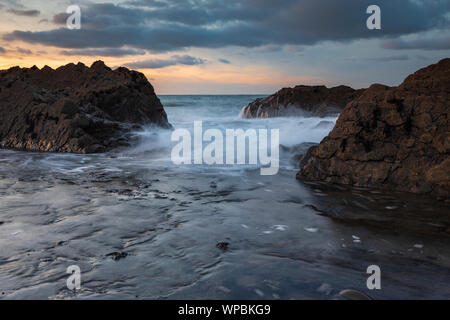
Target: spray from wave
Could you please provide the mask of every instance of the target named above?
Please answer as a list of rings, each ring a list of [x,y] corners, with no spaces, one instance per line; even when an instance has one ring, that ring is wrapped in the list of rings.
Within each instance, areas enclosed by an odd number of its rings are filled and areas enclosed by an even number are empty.
[[[225,135],[226,129],[240,129],[244,130],[251,129],[280,129],[280,167],[294,168],[298,165],[291,160],[300,150],[302,144],[311,144],[318,143],[328,134],[335,124],[337,117],[329,117],[323,118],[308,116],[246,119],[239,116],[243,107],[259,96],[228,96],[160,96],[168,116],[169,120],[175,129],[185,128],[193,135],[194,121],[202,121],[204,130],[213,129],[218,129]],[[171,150],[177,143],[171,141],[172,130],[150,127],[138,134],[140,142],[137,146],[126,151],[131,155],[148,158],[152,162],[158,161],[170,165]],[[201,165],[203,169],[212,168],[207,165]],[[236,166],[236,169],[242,169],[242,166]],[[247,166],[252,170],[255,166]],[[231,170],[230,165],[225,168]],[[217,165],[212,167],[217,169]],[[193,148],[192,153],[196,152]]]

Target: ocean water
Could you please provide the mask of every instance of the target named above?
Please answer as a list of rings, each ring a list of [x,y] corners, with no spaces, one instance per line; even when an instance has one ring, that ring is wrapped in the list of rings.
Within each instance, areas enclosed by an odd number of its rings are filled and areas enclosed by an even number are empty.
[[[303,117],[260,119],[240,119],[241,108],[259,96],[160,96],[174,129],[185,128],[192,132],[194,121],[202,121],[204,129],[280,129],[280,169],[277,175],[261,176],[259,165],[175,165],[171,160],[171,131],[151,128],[138,133],[139,142],[136,146],[115,152],[91,155],[36,153],[0,150],[0,299],[36,298],[41,299],[103,299],[334,299],[342,289],[357,289],[376,299],[450,298],[450,226],[449,205],[426,197],[376,190],[300,182],[294,178],[298,168],[298,154],[327,135],[337,118]],[[67,267],[78,265],[81,271],[81,290],[72,291],[67,288]],[[381,290],[369,290],[366,285],[369,265],[378,265],[381,271]],[[228,243],[227,250],[217,248],[219,241]]]

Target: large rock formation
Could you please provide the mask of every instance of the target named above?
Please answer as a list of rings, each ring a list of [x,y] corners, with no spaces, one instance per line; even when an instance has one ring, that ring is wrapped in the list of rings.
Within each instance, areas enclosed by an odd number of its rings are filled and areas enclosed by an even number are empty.
[[[375,83],[359,97],[348,104],[341,114],[333,130],[319,145],[308,150],[301,164],[302,168],[297,177],[301,179],[320,180],[357,186],[374,187],[401,190],[417,193],[432,193],[439,197],[448,198],[450,191],[450,130],[449,122],[450,100],[450,59],[444,59],[438,63],[422,69],[407,77],[399,87],[389,87]]]
[[[166,114],[152,86],[143,74],[122,67],[112,71],[101,61],[97,61],[89,68],[82,63],[65,65],[54,70],[47,66],[41,69],[34,67],[28,69],[16,67],[0,71],[0,147],[36,151],[88,153],[106,151],[129,143],[130,133],[140,129],[142,125],[152,124],[169,128]]]
[[[340,86],[329,88],[322,86],[306,86],[303,85],[292,88],[284,88],[272,95],[264,98],[257,99],[241,110],[241,117],[248,118],[262,118],[288,116],[303,115],[327,116],[339,114],[348,102],[359,96],[364,90],[355,90],[346,86]]]

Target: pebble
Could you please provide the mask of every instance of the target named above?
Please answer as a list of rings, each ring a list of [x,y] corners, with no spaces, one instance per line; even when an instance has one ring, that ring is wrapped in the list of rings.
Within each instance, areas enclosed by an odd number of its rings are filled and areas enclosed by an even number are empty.
[[[228,249],[229,243],[227,242],[217,242],[216,247],[224,251],[227,251]]]
[[[370,297],[363,293],[359,291],[351,289],[347,289],[340,292],[339,295],[340,296],[348,300],[372,300]]]
[[[113,260],[117,261],[128,256],[128,253],[124,252],[113,252],[108,254],[105,256],[110,256]]]

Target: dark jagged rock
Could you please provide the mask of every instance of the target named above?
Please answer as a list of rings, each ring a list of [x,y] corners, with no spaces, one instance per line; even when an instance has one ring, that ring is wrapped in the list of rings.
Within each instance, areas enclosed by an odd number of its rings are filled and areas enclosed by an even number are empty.
[[[17,67],[0,71],[0,147],[36,151],[87,153],[107,151],[122,146],[129,145],[132,132],[141,129],[143,125],[154,125],[170,128],[165,111],[152,86],[143,74],[121,67],[113,71],[101,61],[97,61],[90,68],[81,63],[65,65],[54,70],[46,65],[43,69]]]
[[[407,77],[399,87],[389,87],[377,84],[373,85],[358,98],[349,103],[342,112],[333,130],[317,147],[312,147],[302,160],[302,167],[296,178],[300,179],[319,180],[365,187],[378,187],[418,193],[431,193],[437,197],[448,198],[450,193],[450,132],[449,122],[450,100],[450,59],[446,59],[422,69]]]
[[[272,95],[264,98],[257,99],[242,109],[241,113],[241,117],[248,118],[262,118],[286,116],[301,115],[309,114],[322,117],[339,114],[348,102],[358,97],[365,89],[355,90],[346,86],[340,86],[329,88],[322,86],[306,86],[302,85],[291,88],[284,88]]]

